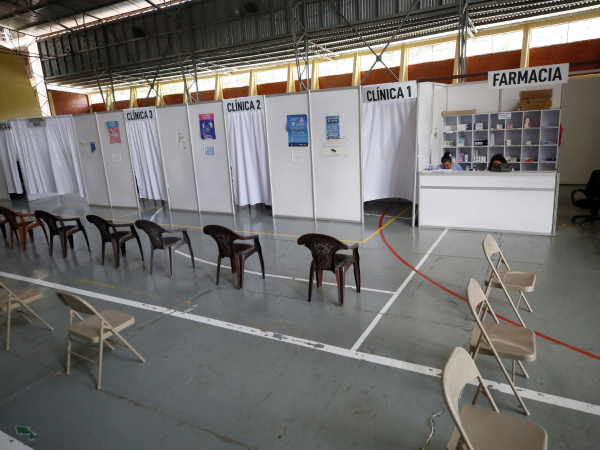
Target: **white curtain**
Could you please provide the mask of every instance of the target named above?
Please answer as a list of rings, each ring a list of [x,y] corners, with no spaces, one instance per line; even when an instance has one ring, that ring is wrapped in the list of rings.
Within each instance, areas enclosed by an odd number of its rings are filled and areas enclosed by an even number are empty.
[[[140,198],[167,201],[166,187],[160,150],[157,124],[155,119],[144,119],[142,120],[136,120],[126,121],[128,139],[134,166]],[[156,117],[155,111],[153,116]]]
[[[267,144],[264,110],[255,110],[253,111],[235,112],[226,114],[228,139],[230,152],[235,204],[241,206],[262,203],[271,205],[271,197],[269,183]]]
[[[75,138],[72,120],[70,116],[57,116],[46,118],[47,128],[48,147],[51,158],[52,166],[59,195],[70,193],[79,193],[83,198],[85,195],[85,190],[79,160],[77,142]]]
[[[14,129],[0,130],[0,161],[4,171],[9,193],[23,194],[23,190],[18,171],[17,161],[18,159],[18,152],[14,136]]]
[[[413,201],[415,168],[416,120],[416,99],[394,100],[362,103],[362,136],[364,201],[386,198],[400,198]]]
[[[15,141],[17,145],[23,175],[28,195],[44,194],[51,193],[58,193],[54,177],[48,143],[46,127],[27,127],[27,119],[20,119],[15,122],[16,126]]]

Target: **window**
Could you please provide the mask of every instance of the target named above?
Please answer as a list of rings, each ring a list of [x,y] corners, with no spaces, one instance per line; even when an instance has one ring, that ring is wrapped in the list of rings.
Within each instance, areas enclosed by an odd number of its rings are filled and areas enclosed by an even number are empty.
[[[183,81],[182,82],[178,82],[165,84],[162,86],[163,94],[164,95],[180,94],[184,93],[185,89]]]
[[[222,80],[222,87],[223,89],[249,86],[250,76],[250,72],[233,75],[226,76]]]
[[[128,89],[126,90],[119,90],[115,91],[115,101],[120,101],[129,100],[130,98],[130,90]]]
[[[301,64],[300,68],[300,72],[303,79],[306,79],[312,77],[312,62],[310,62],[308,68],[308,72],[305,65],[306,64]],[[294,63],[293,68],[293,74],[294,80],[298,80],[298,69]]]
[[[468,39],[467,44],[467,57],[518,50],[522,49],[523,34],[522,30],[516,32],[506,33],[480,37]]]
[[[395,51],[386,51],[382,56],[382,60],[388,68],[396,67],[400,67],[401,50]],[[361,71],[368,71],[376,60],[375,54],[368,55],[362,56],[360,61],[361,67]],[[385,68],[385,66],[378,62],[373,69],[378,69]],[[379,55],[380,50],[376,50]]]
[[[319,63],[319,76],[321,77],[353,73],[354,59],[352,58],[345,58],[342,59],[324,62]]]
[[[281,68],[279,69],[267,70],[261,71],[256,73],[256,81],[257,85],[267,84],[271,83],[282,82],[286,82],[287,78],[288,68]]]
[[[198,79],[198,91],[211,91],[215,89],[215,81],[216,83],[215,77],[210,77],[208,78],[204,78]],[[190,81],[189,88],[188,88],[190,93],[196,93],[196,85],[195,81],[187,80]]]
[[[544,27],[537,28],[533,28],[531,34],[531,48],[562,44],[594,39],[600,39],[600,18],[591,19]]]
[[[150,90],[150,89],[149,85],[148,87],[141,87],[137,88],[137,95],[138,99],[144,99],[147,97]],[[156,97],[156,92],[153,88],[151,93],[150,91],[150,93],[149,98]]]
[[[94,93],[96,94],[91,94],[91,98],[92,104],[103,104],[104,102],[101,94],[99,93]],[[106,94],[104,91],[104,97],[106,100]]]
[[[455,55],[456,43],[454,41],[427,46],[410,48],[408,52],[408,64],[410,65],[451,59],[454,59]]]

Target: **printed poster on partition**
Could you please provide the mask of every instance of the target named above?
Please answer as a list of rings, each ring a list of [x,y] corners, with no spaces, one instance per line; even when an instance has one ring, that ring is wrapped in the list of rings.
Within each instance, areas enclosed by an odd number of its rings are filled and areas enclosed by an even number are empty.
[[[206,139],[216,139],[215,129],[214,122],[214,114],[200,114],[199,117],[201,139],[205,140]]]
[[[326,118],[326,139],[340,139],[339,119],[339,115],[327,115]]]
[[[308,139],[307,116],[306,114],[302,114],[298,115],[287,115],[288,147],[303,147],[308,146]]]
[[[121,143],[121,139],[119,126],[118,121],[108,121],[110,122],[106,122],[106,126],[108,135],[109,144],[116,144]]]

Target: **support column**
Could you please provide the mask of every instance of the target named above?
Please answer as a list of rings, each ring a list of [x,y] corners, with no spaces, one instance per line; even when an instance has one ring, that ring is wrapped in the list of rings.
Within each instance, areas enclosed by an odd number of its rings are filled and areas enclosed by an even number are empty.
[[[315,89],[315,90],[319,89],[319,79],[318,62],[317,60],[313,60],[312,65],[312,74],[310,78],[311,78],[309,83],[310,87],[310,89]]]
[[[87,95],[88,103],[88,110],[86,112],[92,113],[93,115],[94,111],[92,109],[92,94],[88,93]]]
[[[352,82],[352,86],[356,86],[360,85],[361,79],[361,61],[360,57],[358,53],[355,53],[353,59],[353,67]]]
[[[401,47],[401,58],[399,72],[399,77],[400,81],[408,81],[408,49],[406,45],[407,44],[402,44]]]
[[[215,77],[215,83],[214,100],[223,100],[222,81],[222,74],[218,73],[217,73]]]
[[[129,108],[137,108],[138,106],[137,88],[136,87],[132,87],[131,86],[130,91]]]
[[[523,32],[523,41],[521,53],[520,64],[520,68],[529,68],[530,39],[531,41],[531,25],[532,24],[528,23],[524,25]]]
[[[250,74],[249,89],[249,91],[248,95],[250,96],[254,96],[258,95],[257,92],[256,73],[255,69],[251,69]]]
[[[453,72],[453,76],[455,76],[459,74],[459,50],[460,40],[457,34],[456,46],[455,49],[455,54]],[[458,83],[460,81],[457,79],[453,79],[452,82],[454,84]]]
[[[56,115],[54,104],[53,100],[52,91],[49,90],[47,91],[48,95],[48,100],[50,108],[51,115],[54,116]]]

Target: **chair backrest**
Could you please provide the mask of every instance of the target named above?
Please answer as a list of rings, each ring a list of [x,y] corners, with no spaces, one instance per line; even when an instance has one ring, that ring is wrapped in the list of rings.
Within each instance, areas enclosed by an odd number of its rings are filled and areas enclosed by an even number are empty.
[[[306,234],[300,237],[297,242],[300,245],[306,246],[312,253],[314,262],[317,269],[326,270],[334,270],[334,257],[336,252],[344,249],[348,249],[348,246],[335,238],[324,234],[310,233],[312,234]]]
[[[153,247],[159,249],[163,249],[162,234],[168,231],[162,227],[151,221],[145,220],[137,220],[134,225],[139,229],[143,230],[148,236],[150,240]]]
[[[600,170],[594,170],[591,175],[585,190],[588,198],[600,199]]]
[[[233,247],[233,242],[241,237],[238,234],[227,228],[219,225],[208,225],[203,228],[203,232],[207,235],[210,235],[216,242],[218,246],[219,252],[223,257],[234,257]]]
[[[16,229],[18,228],[18,224],[17,219],[18,215],[13,211],[5,207],[0,206],[0,215],[3,215],[6,219],[7,221],[10,225],[11,229]]]
[[[99,316],[98,312],[94,309],[91,305],[81,298],[73,294],[63,291],[57,291],[57,297],[69,308],[79,313]]]
[[[98,216],[94,215],[87,215],[86,218],[89,222],[95,225],[98,229],[104,242],[111,242],[111,224],[106,220]]]
[[[447,407],[458,430],[466,445],[469,450],[474,450],[467,436],[461,421],[458,402],[464,388],[469,382],[475,378],[480,379],[480,375],[474,362],[466,350],[457,346],[453,351],[448,360],[443,370],[441,380],[443,396]]]
[[[35,215],[38,220],[44,220],[46,223],[52,235],[53,234],[58,234],[58,225],[59,219],[55,216],[45,211],[41,210],[36,210]]]
[[[500,248],[495,240],[491,235],[487,235],[484,240],[483,243],[483,249],[487,259],[491,261],[491,259],[495,254],[500,252]]]
[[[477,309],[482,303],[487,303],[485,295],[481,288],[475,279],[470,279],[467,289],[467,294],[468,304],[471,311],[475,319],[478,320]]]

